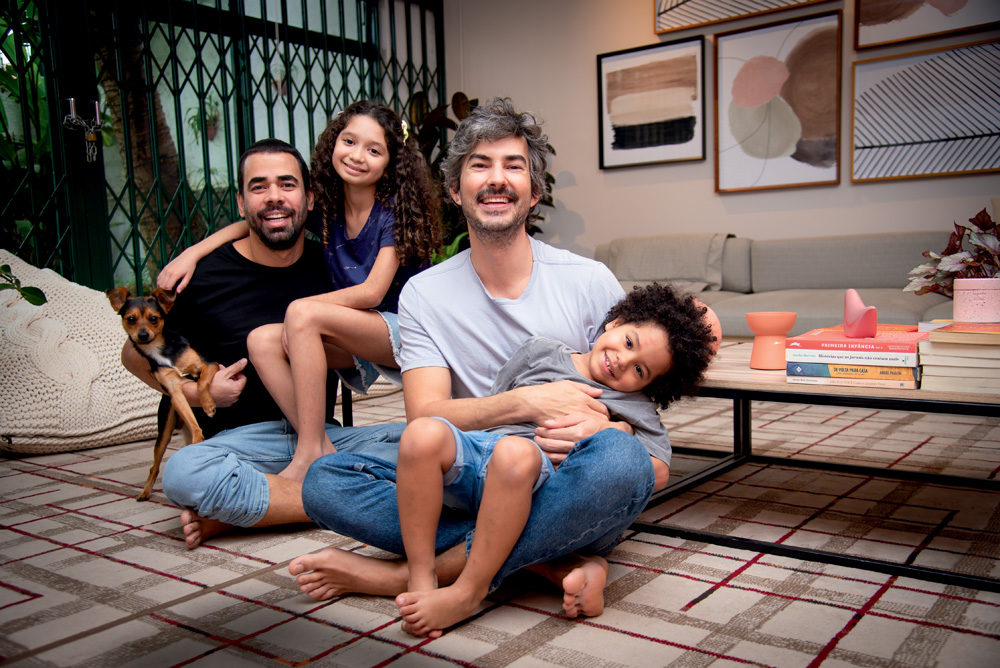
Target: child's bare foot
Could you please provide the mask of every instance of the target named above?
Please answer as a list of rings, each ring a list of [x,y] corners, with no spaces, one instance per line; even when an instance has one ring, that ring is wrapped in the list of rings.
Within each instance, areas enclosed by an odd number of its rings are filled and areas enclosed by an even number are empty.
[[[566,615],[571,618],[575,618],[580,615],[593,617],[602,614],[604,607],[604,600],[603,591],[607,580],[608,566],[606,560],[600,557],[585,557],[579,565],[568,573],[562,580],[562,587],[564,591],[563,606]]]
[[[320,601],[344,594],[357,593],[384,596],[395,596],[405,591],[408,580],[408,571],[404,562],[379,559],[358,554],[337,548],[326,548],[318,552],[304,555],[292,560],[289,566],[290,574],[295,575],[301,591],[313,599]]]
[[[443,630],[469,617],[475,612],[482,598],[453,586],[425,591],[409,591],[396,597],[395,601],[403,620],[403,630],[412,635],[439,638]]]
[[[192,510],[183,510],[180,517],[185,538],[186,545],[189,550],[194,549],[207,540],[231,529],[232,525],[218,521],[199,517]]]

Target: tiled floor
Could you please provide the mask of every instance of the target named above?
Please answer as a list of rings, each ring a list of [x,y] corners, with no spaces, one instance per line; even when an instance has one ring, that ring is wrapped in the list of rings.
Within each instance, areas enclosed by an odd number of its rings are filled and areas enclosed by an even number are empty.
[[[177,512],[158,489],[148,504],[133,501],[148,471],[150,444],[140,443],[48,456],[0,460],[0,657],[17,666],[484,666],[821,666],[994,666],[1000,651],[1000,595],[642,533],[630,535],[612,554],[606,613],[596,618],[572,621],[561,616],[558,591],[527,574],[512,577],[473,618],[433,642],[403,634],[391,600],[353,595],[318,604],[299,593],[286,567],[291,558],[327,546],[370,552],[354,541],[307,526],[229,534],[191,552],[184,549]],[[995,492],[905,483],[882,477],[817,474],[785,466],[748,466],[647,510],[644,518],[690,527],[921,563],[1000,578],[1000,499]],[[761,403],[754,415],[755,446],[782,453],[939,471],[995,479],[1000,463],[1000,421]],[[729,448],[732,420],[726,401],[683,402],[664,416],[675,445]],[[355,424],[402,420],[402,394],[398,393],[354,403]],[[674,476],[694,469],[698,458],[677,456]]]

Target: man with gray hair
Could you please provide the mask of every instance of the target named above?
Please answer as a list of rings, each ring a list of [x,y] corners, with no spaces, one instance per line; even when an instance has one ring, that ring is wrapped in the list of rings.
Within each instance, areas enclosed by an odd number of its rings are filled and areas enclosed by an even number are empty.
[[[515,111],[509,99],[494,99],[474,110],[459,126],[444,164],[447,192],[462,209],[469,226],[470,249],[420,274],[406,285],[400,299],[404,401],[408,420],[426,416],[443,417],[461,430],[471,430],[524,422],[541,424],[535,439],[558,469],[535,494],[528,523],[491,589],[516,569],[529,568],[564,588],[564,609],[570,617],[601,614],[608,566],[605,558],[657,488],[666,485],[668,465],[652,459],[626,424],[610,421],[598,389],[568,381],[519,388],[496,395],[488,395],[498,370],[530,336],[551,336],[576,350],[588,350],[601,332],[608,309],[624,295],[620,285],[605,265],[535,241],[526,231],[528,216],[545,192],[546,137],[532,115]],[[395,462],[358,452],[329,454],[313,464],[303,483],[303,507],[310,518],[324,527],[397,554],[404,554],[395,488]],[[350,592],[394,596],[401,609],[407,604],[409,577],[405,561],[379,560],[331,548],[293,560],[289,567],[303,591],[318,601]],[[436,575],[440,585],[452,583],[464,567],[476,519],[445,512],[438,525]]]

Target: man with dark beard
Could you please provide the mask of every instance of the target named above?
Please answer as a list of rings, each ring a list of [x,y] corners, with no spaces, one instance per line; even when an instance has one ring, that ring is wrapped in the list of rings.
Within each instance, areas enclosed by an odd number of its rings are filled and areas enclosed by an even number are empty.
[[[220,363],[220,369],[210,389],[218,410],[212,419],[200,411],[194,383],[184,389],[208,440],[185,447],[171,456],[163,470],[163,492],[183,510],[181,518],[187,546],[194,549],[203,540],[233,526],[264,526],[292,522],[309,522],[301,508],[301,483],[276,476],[291,460],[295,449],[295,433],[247,360],[247,336],[256,326],[283,321],[287,306],[294,300],[333,290],[319,244],[305,239],[304,224],[313,204],[308,167],[296,148],[280,140],[266,139],[254,143],[239,160],[237,204],[251,231],[248,237],[226,244],[204,258],[167,317],[167,327],[183,334],[206,359]],[[387,430],[348,429],[327,425],[336,449],[346,449],[384,439]],[[148,365],[127,342],[122,357],[124,366],[157,390],[161,389],[149,372]],[[336,391],[327,391],[331,402],[326,415],[332,415]]]

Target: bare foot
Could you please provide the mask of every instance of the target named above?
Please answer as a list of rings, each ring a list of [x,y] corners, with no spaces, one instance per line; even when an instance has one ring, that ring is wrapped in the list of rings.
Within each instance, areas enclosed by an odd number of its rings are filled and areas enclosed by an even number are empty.
[[[301,591],[313,599],[320,601],[344,594],[357,593],[384,596],[395,596],[405,591],[408,579],[408,571],[404,562],[374,558],[335,548],[326,548],[318,552],[304,555],[292,560],[289,566],[290,574],[295,575]]]
[[[396,597],[395,601],[403,620],[403,629],[409,634],[422,637],[439,638],[443,630],[471,616],[483,598],[454,586],[424,591],[410,591]]]
[[[232,525],[216,520],[202,518],[198,516],[191,510],[183,510],[180,517],[187,547],[191,551],[207,540],[231,529]]]
[[[566,615],[571,618],[575,618],[580,615],[593,617],[602,614],[604,607],[604,600],[603,591],[607,580],[608,566],[606,560],[600,557],[586,557],[581,564],[569,572],[562,580],[562,587],[564,591],[563,606]]]

